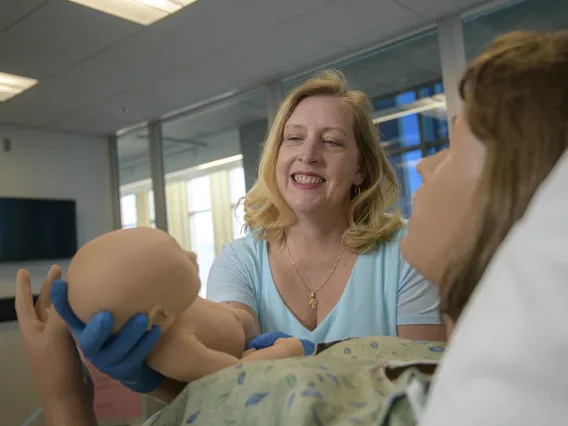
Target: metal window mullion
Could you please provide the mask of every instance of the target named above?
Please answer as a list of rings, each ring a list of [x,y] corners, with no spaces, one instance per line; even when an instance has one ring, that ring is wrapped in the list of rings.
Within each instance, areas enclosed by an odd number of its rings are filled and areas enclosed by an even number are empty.
[[[461,101],[459,93],[459,83],[467,64],[466,57],[462,21],[460,15],[456,15],[447,18],[439,22],[438,27],[439,47],[442,72],[442,76],[447,106],[448,123],[451,123],[453,119],[458,113],[461,107]],[[449,135],[453,130],[451,124],[449,127]]]
[[[161,229],[167,232],[167,212],[165,188],[165,172],[163,154],[162,123],[159,121],[148,122],[148,137],[149,143],[150,163],[152,186],[154,197],[154,207],[155,215],[154,219],[157,228]]]
[[[416,144],[414,145],[402,148],[390,150],[387,149],[386,151],[389,157],[392,156],[401,155],[412,151],[421,150],[423,146],[420,144]],[[424,143],[424,148],[427,150],[434,147],[438,147],[448,143],[448,139],[443,138],[435,140]]]
[[[120,190],[119,161],[118,156],[117,135],[109,135],[108,140],[109,172],[110,178],[111,203],[112,215],[112,229],[119,229],[122,227],[121,196]]]
[[[423,120],[423,117],[419,114],[417,114],[417,117],[419,124],[418,128],[419,132],[420,144],[422,157],[426,157],[427,155],[427,147],[424,138],[424,124],[425,120]],[[415,94],[415,99],[418,100],[422,99],[420,93],[420,89],[426,86],[422,86],[422,87],[417,88],[414,90]]]
[[[266,98],[266,112],[269,129],[276,116],[283,98],[283,91],[282,84],[280,80],[268,83],[266,86],[267,95]]]

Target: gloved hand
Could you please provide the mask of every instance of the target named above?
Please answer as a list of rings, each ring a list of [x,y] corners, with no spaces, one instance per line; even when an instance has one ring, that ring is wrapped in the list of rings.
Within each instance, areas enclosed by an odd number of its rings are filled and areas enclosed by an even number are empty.
[[[85,357],[102,372],[119,381],[127,388],[140,393],[148,393],[157,388],[164,381],[164,376],[148,367],[145,361],[160,337],[160,330],[158,326],[154,326],[148,331],[148,319],[146,315],[140,314],[133,317],[128,321],[118,334],[112,335],[114,320],[112,314],[108,312],[100,312],[96,314],[85,324],[74,314],[68,303],[67,292],[67,284],[62,280],[55,280],[51,288],[51,296],[52,304],[60,316],[68,325],[75,337]]]
[[[271,331],[257,336],[254,338],[247,344],[246,349],[261,349],[272,346],[278,338],[288,338],[293,337],[289,335],[279,331]],[[315,348],[315,344],[308,340],[303,339],[299,339],[303,345],[304,351],[304,355],[310,355],[314,352]]]

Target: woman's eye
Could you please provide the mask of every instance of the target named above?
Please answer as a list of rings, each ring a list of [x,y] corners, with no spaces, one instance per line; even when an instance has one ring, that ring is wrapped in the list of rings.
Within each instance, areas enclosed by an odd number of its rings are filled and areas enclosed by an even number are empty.
[[[326,143],[332,146],[341,146],[341,143],[335,140],[328,139],[324,141],[326,142]]]
[[[288,141],[299,141],[302,139],[298,136],[289,136],[285,139]]]

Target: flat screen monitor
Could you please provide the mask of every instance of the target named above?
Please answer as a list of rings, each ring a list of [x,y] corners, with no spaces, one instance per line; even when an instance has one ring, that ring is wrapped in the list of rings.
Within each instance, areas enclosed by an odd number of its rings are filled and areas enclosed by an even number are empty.
[[[0,198],[0,262],[28,261],[35,260],[67,259],[72,257],[77,249],[76,208],[75,200],[16,198]]]

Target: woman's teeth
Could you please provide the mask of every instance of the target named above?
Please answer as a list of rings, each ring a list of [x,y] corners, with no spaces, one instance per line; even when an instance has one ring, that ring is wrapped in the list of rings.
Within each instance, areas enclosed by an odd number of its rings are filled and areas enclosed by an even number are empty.
[[[294,174],[296,175],[293,175],[293,179],[298,183],[303,184],[316,184],[323,183],[325,180],[322,178],[314,176],[310,176],[298,174]]]

